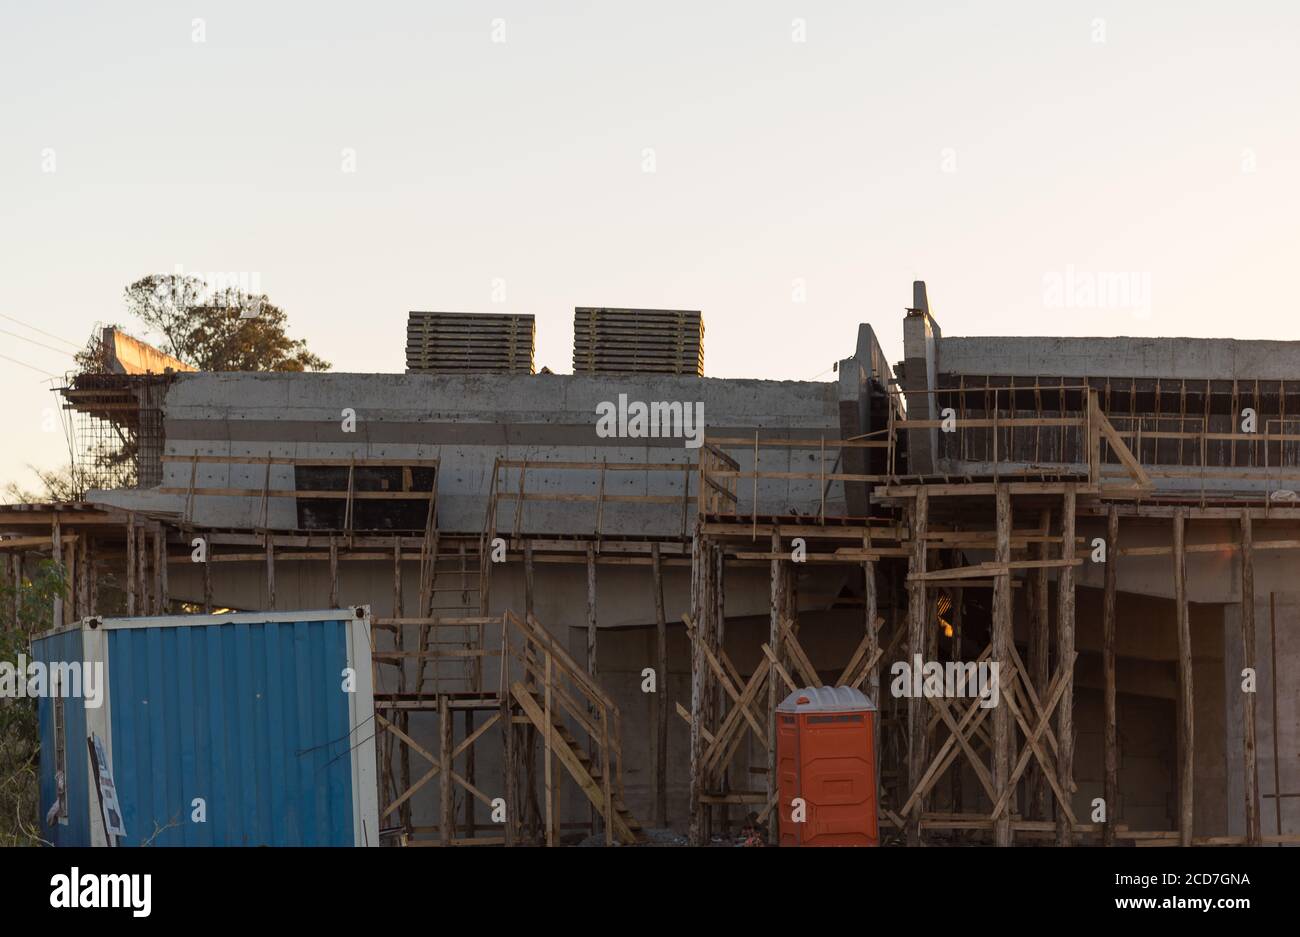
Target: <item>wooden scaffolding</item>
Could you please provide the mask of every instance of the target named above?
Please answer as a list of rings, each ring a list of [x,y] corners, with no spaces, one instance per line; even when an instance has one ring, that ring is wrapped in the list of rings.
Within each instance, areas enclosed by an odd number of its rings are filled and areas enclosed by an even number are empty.
[[[654,699],[652,787],[655,825],[666,823],[668,719],[680,717],[689,725],[689,835],[698,844],[730,828],[739,810],[757,812],[774,842],[783,808],[776,800],[775,708],[790,690],[823,682],[861,687],[880,704],[880,802],[890,841],[913,844],[953,836],[1011,842],[1193,843],[1193,691],[1186,559],[1189,553],[1230,553],[1239,556],[1243,666],[1256,666],[1254,555],[1259,550],[1300,550],[1300,540],[1254,537],[1259,520],[1300,520],[1300,509],[1266,496],[1223,490],[1224,479],[1262,479],[1275,491],[1298,474],[1289,468],[1300,437],[1269,421],[1255,434],[1220,431],[1184,412],[1150,426],[1137,416],[1113,416],[1108,391],[1061,384],[1059,413],[1020,406],[1044,389],[979,387],[980,407],[959,387],[956,431],[942,446],[962,472],[907,475],[904,452],[913,433],[949,433],[943,420],[908,420],[890,406],[888,427],[862,438],[709,438],[694,459],[648,463],[497,460],[481,531],[442,532],[437,525],[437,460],[298,460],[266,456],[163,456],[190,469],[179,516],[65,505],[28,506],[5,515],[7,576],[22,577],[25,556],[49,555],[69,580],[56,622],[99,612],[110,589],[127,615],[214,609],[213,578],[230,564],[263,571],[261,605],[276,608],[276,564],[308,562],[328,571],[320,603],[340,604],[339,565],[358,562],[392,570],[392,613],[374,616],[375,700],[385,841],[414,845],[556,844],[595,835],[608,842],[641,843],[646,833],[624,802],[622,717],[598,666],[597,580],[599,566],[643,566],[653,598],[656,673],[668,674],[664,568],[691,568],[690,606],[682,618],[690,645],[690,700]],[[1177,615],[1177,830],[1144,831],[1074,813],[1075,578],[1093,545],[1079,536],[1078,524],[1104,525],[1103,665],[1105,801],[1118,801],[1116,570],[1126,557],[1167,556]],[[974,701],[881,693],[883,670],[918,654],[927,660],[998,664],[1003,705],[987,710]],[[854,610],[854,650],[831,668],[813,666],[800,625],[799,575],[831,568],[849,584],[833,605]],[[587,659],[576,658],[536,616],[534,570],[552,562],[586,567]],[[754,665],[741,667],[727,650],[727,580],[739,569],[766,569],[770,619]],[[1296,835],[1262,835],[1254,696],[1247,694],[1243,719],[1247,833],[1213,842],[1290,842]],[[253,529],[217,529],[194,524],[195,501],[204,497],[241,498],[256,507]],[[204,541],[202,602],[180,603],[170,595],[168,568],[191,563],[194,539]],[[636,536],[610,534],[612,513],[620,510],[651,510],[673,521]],[[365,503],[392,503],[424,523],[392,531],[367,528]],[[492,579],[511,568],[523,578],[523,609],[494,607]],[[272,521],[271,500],[287,497],[307,512],[317,529],[279,529]],[[199,467],[225,461],[261,484],[203,486]],[[545,510],[590,511],[590,534],[554,533]],[[1168,524],[1168,545],[1127,544],[1126,527],[1135,522]],[[803,514],[785,510],[763,493],[799,488]],[[306,480],[287,490],[271,485],[278,465]],[[987,635],[969,626],[975,605],[990,609]],[[1227,520],[1239,530],[1234,540],[1199,532]],[[595,492],[556,481],[566,474],[596,480]],[[402,578],[416,570],[416,607],[409,609]],[[1024,653],[1015,641],[1017,608],[1026,613]],[[866,491],[865,510],[850,512],[849,490]],[[590,810],[577,820],[561,789]],[[620,481],[656,478],[634,494]],[[1156,488],[1155,480],[1176,477],[1181,489]]]

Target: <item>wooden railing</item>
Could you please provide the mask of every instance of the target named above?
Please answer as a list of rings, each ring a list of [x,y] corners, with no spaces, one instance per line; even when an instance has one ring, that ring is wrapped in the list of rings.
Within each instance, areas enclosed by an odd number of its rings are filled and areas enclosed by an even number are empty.
[[[755,524],[760,513],[773,514],[785,512],[771,511],[760,512],[760,482],[818,481],[816,501],[818,520],[826,520],[829,487],[837,483],[874,483],[887,481],[886,475],[838,471],[844,451],[850,449],[888,449],[891,443],[885,438],[866,437],[846,440],[831,436],[812,438],[762,438],[756,433],[752,439],[733,437],[708,437],[700,451],[700,482],[698,488],[698,508],[701,516],[750,517]],[[787,455],[782,464],[788,463],[788,454],[793,451],[816,452],[816,470],[808,471],[763,468],[763,453],[775,451]],[[751,455],[752,467],[743,471],[740,462],[725,450]],[[741,510],[741,497],[749,500],[749,511]],[[803,507],[811,508],[811,503],[802,500]]]
[[[936,460],[948,460],[957,465],[982,465],[981,475],[991,476],[994,481],[1004,478],[1085,478],[1091,484],[1114,490],[1145,491],[1152,487],[1150,477],[1099,404],[1099,393],[1085,385],[1063,385],[1050,388],[1064,406],[1068,394],[1078,395],[1082,410],[1062,411],[1059,416],[1021,415],[1027,411],[1013,407],[1013,396],[1026,394],[1027,388],[980,388],[988,409],[976,411],[980,416],[966,415],[964,391],[945,390],[916,393],[935,395],[936,401],[945,403],[944,394],[961,405],[939,409],[935,419],[891,419],[888,434],[890,480],[897,481],[913,476],[895,474],[900,450],[909,443],[906,433],[938,431],[944,444],[935,450]],[[1126,477],[1128,485],[1104,485],[1104,478]],[[1004,394],[1008,399],[1005,409],[999,401]]]
[[[512,695],[521,706],[541,708],[528,712],[529,718],[553,729],[543,731],[546,763],[546,832],[548,844],[557,841],[560,818],[554,813],[554,780],[549,766],[553,755],[559,756],[584,792],[605,818],[606,843],[617,837],[627,842],[636,839],[636,832],[626,825],[626,812],[618,807],[624,795],[621,715],[615,703],[561,645],[533,616],[521,617],[509,610],[503,616],[501,690],[502,696]],[[566,737],[563,722],[571,719],[590,740],[586,756]],[[599,768],[592,773],[589,765]]]
[[[268,528],[269,500],[273,498],[291,498],[301,501],[345,501],[342,531],[351,531],[354,526],[354,506],[358,501],[428,501],[430,516],[436,514],[438,459],[400,458],[326,458],[243,455],[226,456],[192,454],[161,456],[162,463],[177,463],[190,466],[187,486],[162,486],[156,490],[163,494],[185,495],[183,518],[187,522],[193,522],[195,499],[199,497],[259,498],[259,528]],[[298,470],[314,468],[347,468],[346,487],[334,489],[271,488],[271,469],[276,465],[293,467],[296,485]],[[198,466],[210,464],[237,466],[264,467],[264,477],[260,489],[198,484]],[[356,470],[368,468],[399,468],[403,470],[401,488],[392,490],[357,490]],[[428,489],[416,489],[412,476],[412,469],[432,469],[433,481]]]
[[[607,506],[624,504],[677,506],[680,510],[680,534],[688,535],[688,507],[692,497],[690,489],[695,466],[691,461],[658,463],[649,462],[565,461],[496,459],[492,481],[488,521],[495,537],[499,502],[506,501],[514,503],[512,536],[517,539],[523,532],[525,506],[530,503],[592,504],[592,533],[598,537],[605,533],[605,511]],[[682,494],[624,494],[610,493],[605,489],[608,474],[629,473],[676,474],[681,476]],[[595,493],[528,490],[529,480],[553,472],[590,474],[596,478],[597,488]],[[510,472],[517,472],[517,481],[509,478]]]
[[[502,616],[465,616],[461,617],[385,617],[372,619],[372,628],[376,631],[388,631],[394,635],[393,649],[372,651],[373,662],[396,668],[398,687],[394,693],[377,692],[376,696],[396,700],[402,697],[435,699],[441,693],[482,694],[484,685],[483,658],[498,656],[502,652],[486,648],[486,628],[502,625]],[[407,661],[415,661],[414,691],[407,688]],[[418,628],[418,636],[412,649],[402,637],[407,630]],[[446,665],[455,666],[454,672],[446,672]]]

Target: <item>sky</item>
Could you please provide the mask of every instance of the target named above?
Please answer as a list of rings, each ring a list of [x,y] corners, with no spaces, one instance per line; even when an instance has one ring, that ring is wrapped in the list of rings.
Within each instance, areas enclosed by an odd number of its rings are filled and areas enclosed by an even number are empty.
[[[708,376],[832,380],[831,363],[852,353],[858,322],[871,322],[892,362],[901,359],[901,322],[914,279],[924,279],[944,334],[1143,335],[1300,339],[1294,273],[1300,246],[1300,8],[1294,2],[1013,2],[965,3],[725,2],[228,2],[6,3],[0,9],[0,384],[8,413],[0,446],[0,482],[34,483],[29,467],[57,468],[69,458],[52,388],[99,322],[127,325],[122,288],[147,273],[242,273],[288,313],[291,332],[343,372],[401,372],[409,309],[534,313],[538,366],[569,372],[575,305],[702,309]]]

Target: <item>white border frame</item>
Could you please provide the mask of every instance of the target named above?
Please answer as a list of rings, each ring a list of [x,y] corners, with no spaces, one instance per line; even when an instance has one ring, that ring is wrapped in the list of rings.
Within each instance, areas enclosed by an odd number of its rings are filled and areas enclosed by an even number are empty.
[[[356,606],[349,629],[348,663],[355,673],[355,691],[349,694],[349,714],[350,730],[347,742],[351,749],[354,846],[379,846],[376,739],[377,729],[375,718],[371,648],[371,619],[369,606]]]
[[[104,745],[110,773],[112,773],[113,757],[111,723],[111,689],[109,679],[108,644],[106,635],[101,628],[89,626],[91,619],[83,619],[82,626],[83,661],[93,667],[96,663],[101,664],[103,703],[97,708],[88,707],[83,699],[87,737],[98,735]],[[109,846],[98,796],[97,770],[87,747],[89,821],[91,846]]]

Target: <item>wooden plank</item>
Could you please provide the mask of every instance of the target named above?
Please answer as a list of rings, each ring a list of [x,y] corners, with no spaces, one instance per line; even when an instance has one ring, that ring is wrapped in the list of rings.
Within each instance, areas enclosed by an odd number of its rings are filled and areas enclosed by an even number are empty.
[[[768,644],[779,654],[782,649],[782,634],[781,623],[788,612],[788,584],[784,561],[774,557],[781,552],[781,538],[778,531],[773,529],[771,533],[771,549],[774,558],[770,560],[769,579],[770,608]],[[780,688],[774,678],[768,681],[767,708],[767,733],[766,782],[765,791],[769,800],[777,796],[778,783],[777,766],[777,737],[776,710],[781,700]],[[779,810],[773,810],[768,816],[768,843],[779,843]]]
[[[23,567],[23,558],[21,554],[15,553],[9,557],[10,571],[10,583],[12,590],[12,600],[11,617],[13,627],[16,633],[21,628],[22,618],[22,603],[23,591],[20,587],[23,577],[22,571]]]
[[[924,654],[927,600],[925,579],[912,579],[916,575],[924,576],[926,572],[927,553],[925,538],[928,521],[928,490],[922,486],[916,493],[911,507],[908,525],[914,536],[913,554],[909,562],[909,579],[907,585],[909,597],[907,659]],[[925,768],[927,755],[925,716],[920,695],[914,692],[907,700],[907,719],[909,744],[908,759],[908,776],[910,789],[915,792],[920,786]],[[919,797],[907,818],[907,844],[913,846],[921,845],[920,817],[925,805],[925,797]]]
[[[1034,618],[1031,628],[1030,645],[1031,671],[1028,675],[1040,697],[1047,692],[1050,666],[1050,596],[1048,572],[1047,567],[1040,567],[1035,571],[1033,592]],[[1048,819],[1047,786],[1040,766],[1035,762],[1029,784],[1029,809],[1032,817],[1041,820]],[[1049,541],[1060,542],[1060,538],[1051,537],[1051,507],[1045,507],[1040,510],[1039,527],[1044,538],[1038,545],[1038,559],[1045,560],[1049,558],[1051,550]]]
[[[807,685],[816,688],[824,686],[823,682],[804,651],[794,631],[794,622],[788,618],[782,621],[781,626],[785,644],[797,670]]]
[[[553,770],[555,758],[553,741],[555,734],[552,728],[554,724],[554,715],[552,707],[553,684],[552,665],[552,657],[548,650],[543,647],[543,721],[544,747],[543,751],[544,803],[544,822],[546,845],[550,847],[558,846],[558,829],[557,792]]]
[[[586,549],[586,582],[587,640],[586,671],[594,684],[597,679],[597,630],[595,549],[593,543],[588,543]],[[594,759],[598,750],[597,739],[592,733],[589,737],[588,750]],[[593,804],[591,817],[594,831],[598,822],[597,809]],[[595,722],[595,706],[589,703],[588,708],[588,716]],[[601,473],[601,487],[603,495],[604,474]],[[599,534],[600,521],[597,519],[597,534]],[[604,502],[598,502],[598,518],[599,516],[599,504]],[[606,823],[607,831],[610,824]]]
[[[63,546],[60,517],[56,514],[51,527],[51,559],[65,577],[68,573],[66,561],[63,555]],[[52,603],[52,612],[51,621],[55,627],[62,627],[68,623],[69,617],[68,612],[65,608],[66,588],[54,596]]]
[[[1077,820],[1072,809],[1069,795],[1052,771],[1050,759],[1039,744],[1038,740],[1047,730],[1053,706],[1058,706],[1061,695],[1066,688],[1066,668],[1073,671],[1073,658],[1066,666],[1058,670],[1037,724],[1031,727],[1023,709],[1017,702],[1018,693],[1014,684],[1007,688],[1004,702],[1015,716],[1025,735],[1027,743],[1012,774],[1006,797],[994,806],[994,817],[1001,814],[1014,790],[1014,784],[1024,770],[1031,755],[1037,758],[1044,777],[1056,796],[1058,816],[1056,830],[1058,834],[1062,823],[1073,832],[1077,832]]]
[[[339,600],[338,561],[339,557],[336,537],[332,536],[329,539],[329,565],[330,587],[330,608],[337,608]]]
[[[768,659],[774,671],[781,677],[787,688],[787,693],[792,692],[800,688],[777,658],[776,654],[768,644],[764,643],[761,648],[764,654]]]
[[[157,581],[156,585],[159,597],[159,614],[165,615],[170,613],[170,593],[168,568],[169,554],[166,530],[160,526],[157,536],[157,548],[155,559],[157,567]]]
[[[275,546],[268,540],[265,551],[266,573],[266,589],[267,603],[266,608],[273,611],[276,607],[275,555]]]
[[[1057,658],[1059,667],[1065,668],[1063,697],[1057,708],[1058,723],[1057,734],[1059,749],[1057,763],[1057,784],[1064,798],[1071,797],[1075,789],[1073,767],[1074,741],[1073,707],[1074,703],[1074,688],[1073,669],[1075,657],[1075,591],[1074,568],[1072,563],[1062,568],[1058,578]],[[1066,489],[1062,501],[1062,543],[1061,556],[1063,560],[1074,560],[1075,554],[1076,489],[1072,486]],[[1057,810],[1056,844],[1060,846],[1072,846],[1074,841],[1071,819],[1064,810]]]
[[[406,467],[419,466],[438,467],[438,458],[366,458],[362,459],[313,457],[307,458],[248,455],[223,456],[194,453],[190,454],[165,454],[159,457],[164,464],[170,462],[239,465],[290,465],[302,467],[346,467],[354,463],[367,467]]]
[[[429,500],[434,496],[424,492],[300,490],[273,489],[211,488],[198,487],[193,490],[193,494],[204,497],[233,497],[260,498],[264,497],[295,498],[302,500],[377,500],[424,501]],[[163,494],[187,494],[191,489],[181,488],[161,487],[153,490]]]
[[[215,546],[211,543],[207,544],[203,567],[203,604],[205,614],[211,614],[214,608],[211,570],[215,558],[213,554]]]
[[[1089,463],[1089,480],[1095,484],[1100,478],[1101,473],[1100,448],[1100,441],[1102,436],[1100,407],[1096,391],[1089,389],[1087,393],[1087,432],[1085,443],[1088,449]]]
[[[134,513],[128,513],[128,519],[126,527],[126,539],[125,576],[127,588],[127,597],[126,608],[127,616],[131,617],[137,615],[137,577],[136,573],[137,555],[137,534]]]
[[[447,704],[447,699],[444,695],[440,700],[439,711],[440,741],[440,789],[441,803],[439,829],[439,834],[442,845],[448,846],[455,835],[455,819],[453,807],[452,757],[453,723],[452,716]]]
[[[868,661],[873,661],[868,668],[867,694],[879,711],[881,703],[879,667],[876,654],[879,650],[880,626],[882,622],[878,615],[878,603],[875,561],[864,561],[863,566],[864,588],[864,627],[867,639],[865,654]],[[870,534],[864,536],[864,550],[870,546]],[[879,762],[877,758],[877,774],[879,777]]]
[[[1256,727],[1256,692],[1243,692],[1243,757],[1244,761],[1246,836],[1251,845],[1260,845],[1262,830],[1261,826]],[[1256,668],[1256,646],[1252,519],[1248,511],[1243,511],[1241,519],[1241,637],[1243,652],[1243,667],[1254,673]],[[1237,691],[1233,684],[1235,675],[1231,675],[1226,691],[1230,693]]]
[[[534,580],[533,547],[531,541],[525,541],[524,546],[525,599],[525,618],[530,619],[534,613]]]
[[[40,552],[48,552],[51,548],[51,536],[42,535],[29,537],[13,537],[5,539],[0,539],[0,550],[15,552],[27,551]],[[65,544],[75,542],[80,538],[77,534],[61,533],[61,542]]]
[[[1116,594],[1119,534],[1119,515],[1113,504],[1108,515],[1106,546],[1107,554],[1104,575],[1103,620],[1104,724],[1104,778],[1103,793],[1106,815],[1106,821],[1103,830],[1103,845],[1114,846],[1118,803],[1118,750],[1116,686],[1117,680],[1116,637]]]
[[[75,540],[76,556],[76,567],[78,574],[76,580],[76,604],[77,608],[76,617],[78,619],[95,614],[94,606],[90,602],[90,582],[93,577],[90,561],[88,538],[80,537]],[[166,563],[160,563],[164,573],[164,592]]]
[[[553,724],[549,732],[553,737],[554,750],[560,761],[592,803],[603,810],[606,804],[604,793],[584,767],[574,751],[561,738]],[[513,695],[527,716],[540,731],[546,732],[543,712],[533,697],[521,683],[515,681],[511,687]],[[606,820],[613,826],[613,831],[623,843],[635,842],[635,837],[618,812],[614,811]]]
[[[688,841],[693,847],[706,845],[705,817],[706,809],[701,801],[704,790],[704,712],[706,688],[706,665],[703,657],[702,644],[704,639],[701,628],[696,627],[691,638],[691,688],[689,721],[690,729],[690,773]],[[693,622],[700,623],[706,619],[712,600],[708,585],[710,563],[708,541],[697,534],[693,541],[691,614]]]
[[[1099,429],[1122,464],[1128,472],[1137,486],[1141,488],[1152,488],[1152,483],[1150,477],[1147,472],[1136,458],[1107,418],[1099,412]]]
[[[601,732],[600,747],[602,774],[601,782],[603,798],[604,830],[605,846],[612,846],[614,837],[614,818],[618,815],[615,809],[612,788],[612,778],[614,771],[610,758],[611,748],[608,721],[608,709],[602,705],[599,710]]]
[[[938,778],[956,758],[959,752],[959,738],[968,738],[979,730],[980,725],[989,714],[989,710],[981,705],[982,701],[977,698],[969,702],[965,713],[957,723],[957,731],[948,735],[941,744],[928,768],[913,787],[899,814],[906,818],[914,812]],[[981,661],[986,657],[988,650],[980,655]]]
[[[676,713],[686,722],[688,726],[692,726],[693,722],[689,710],[679,702],[674,704]],[[712,744],[715,739],[713,735],[705,729],[701,728],[701,732],[706,742]]]
[[[735,704],[724,720],[705,755],[706,768],[717,768],[726,765],[734,756],[736,750],[744,736],[742,722],[747,722],[766,750],[767,739],[760,731],[753,718],[752,704],[767,683],[767,678],[771,665],[765,658],[756,668],[750,680],[745,686],[744,691],[735,697]]]
[[[922,488],[931,497],[995,496],[997,486],[991,482],[971,482],[958,484],[894,485],[884,486],[875,493],[881,499],[902,499],[913,498]],[[1099,493],[1098,486],[1074,482],[1007,482],[1012,495],[1064,495],[1067,490],[1086,495]]]
[[[1047,568],[1062,568],[1068,566],[1081,566],[1086,561],[1076,558],[1069,560],[1027,560],[1000,562],[996,561],[980,563],[968,566],[930,571],[919,576],[908,575],[908,581],[944,581],[987,577],[991,575],[1005,577],[1013,570]]]
[[[656,693],[654,711],[656,718],[655,730],[656,740],[655,773],[655,825],[659,828],[667,828],[668,700],[669,678],[667,652],[666,618],[665,614],[662,569],[659,541],[654,541],[651,545],[654,601],[656,624]]]
[[[1001,575],[996,578],[993,594],[992,659],[1003,673],[1011,674],[1010,647],[1013,637],[1011,588],[1009,576]],[[994,712],[993,725],[993,792],[995,801],[1004,801],[1008,796],[1011,738],[1010,714],[1006,706],[998,706]],[[1010,495],[1006,485],[1000,485],[996,497],[996,563],[1011,565],[1010,537],[1012,526]],[[996,846],[1009,846],[1014,844],[1010,812],[1005,810],[995,822],[994,831]]]
[[[1177,636],[1179,660],[1179,687],[1178,732],[1180,762],[1179,779],[1179,839],[1181,845],[1191,846],[1193,832],[1194,733],[1192,669],[1189,610],[1186,586],[1186,555],[1184,550],[1185,528],[1185,513],[1179,509],[1174,515],[1172,526],[1174,587],[1177,612]]]
[[[596,569],[594,547],[588,543],[586,552],[587,568],[587,672],[595,683],[597,677],[597,617],[596,594]]]
[[[516,843],[519,827],[519,803],[516,740],[517,733],[513,720],[509,694],[502,693],[498,721],[502,731],[503,751],[504,796],[506,813],[504,825],[505,845],[512,846]],[[502,671],[503,683],[510,679],[510,639],[503,624],[503,640]]]

